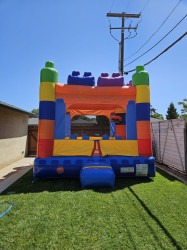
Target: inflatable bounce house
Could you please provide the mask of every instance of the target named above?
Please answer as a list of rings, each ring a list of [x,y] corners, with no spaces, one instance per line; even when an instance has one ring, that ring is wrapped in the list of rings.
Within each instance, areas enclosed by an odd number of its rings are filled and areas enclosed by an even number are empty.
[[[95,84],[95,79],[90,72],[85,72],[82,77],[78,71],[74,71],[68,77],[67,84],[62,84],[58,83],[58,72],[55,70],[53,62],[46,62],[45,68],[41,70],[40,81],[41,79],[40,90],[39,117],[38,139],[37,158],[35,159],[33,172],[34,179],[49,178],[79,178],[83,188],[88,187],[114,187],[116,177],[138,177],[142,176],[151,177],[155,177],[155,160],[152,156],[152,146],[150,124],[150,99],[149,76],[142,66],[136,66],[136,72],[132,77],[132,81],[125,86],[123,77],[119,73],[115,73],[111,76],[103,72]],[[103,115],[109,118],[110,122],[110,134],[106,134],[98,136],[89,136],[84,134],[80,137],[75,134],[71,134],[71,119],[78,115]]]

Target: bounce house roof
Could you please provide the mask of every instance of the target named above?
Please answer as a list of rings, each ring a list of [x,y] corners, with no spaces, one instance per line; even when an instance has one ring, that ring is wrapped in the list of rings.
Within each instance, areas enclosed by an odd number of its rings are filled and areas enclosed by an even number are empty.
[[[96,86],[92,87],[88,86],[81,86],[56,84],[56,99],[61,98],[65,101],[66,105],[67,112],[71,113],[71,116],[80,115],[90,115],[88,114],[97,115],[105,115],[109,117],[111,113],[125,113],[127,104],[129,100],[135,100],[136,92],[136,88],[134,87],[122,86],[124,87],[100,87]],[[117,108],[118,112],[115,112]]]

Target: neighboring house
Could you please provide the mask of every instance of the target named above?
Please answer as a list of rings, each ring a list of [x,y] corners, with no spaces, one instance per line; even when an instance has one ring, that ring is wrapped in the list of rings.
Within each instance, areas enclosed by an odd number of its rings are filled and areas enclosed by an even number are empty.
[[[0,102],[0,169],[20,159],[24,158],[27,154],[27,143],[28,125],[28,121],[29,117],[33,116],[33,114],[29,112],[11,105],[7,104],[3,102]]]

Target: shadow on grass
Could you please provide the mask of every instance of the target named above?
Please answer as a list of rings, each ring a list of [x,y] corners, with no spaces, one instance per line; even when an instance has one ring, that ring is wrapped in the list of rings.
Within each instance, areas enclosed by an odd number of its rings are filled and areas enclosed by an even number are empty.
[[[17,181],[4,191],[1,195],[13,194],[26,193],[35,193],[47,191],[49,192],[68,191],[72,191],[76,192],[81,191],[83,190],[81,186],[80,181],[79,179],[49,179],[39,180],[34,183],[32,183],[33,172],[31,170],[27,173]],[[113,188],[98,188],[90,189],[95,192],[104,193],[108,193],[123,189],[127,187],[128,187],[142,183],[148,183],[152,181],[152,179],[143,177],[141,178],[117,178],[116,180],[115,187]]]
[[[145,177],[127,177],[123,178],[116,178],[115,185],[115,187],[113,188],[97,188],[91,189],[94,191],[100,193],[108,193],[112,192],[133,186],[139,184],[145,183],[149,183],[153,181],[151,178]]]
[[[128,187],[128,188],[132,195],[136,198],[139,203],[150,217],[154,220],[156,224],[160,227],[164,234],[165,234],[172,244],[177,250],[182,250],[182,248],[178,243],[173,237],[170,233],[164,226],[161,222],[151,211],[147,206],[142,200],[135,192],[131,187]]]
[[[165,171],[158,167],[157,167],[156,171],[165,178],[169,180],[170,181],[177,181],[175,180],[179,181],[180,181],[180,180],[173,176],[169,174]]]

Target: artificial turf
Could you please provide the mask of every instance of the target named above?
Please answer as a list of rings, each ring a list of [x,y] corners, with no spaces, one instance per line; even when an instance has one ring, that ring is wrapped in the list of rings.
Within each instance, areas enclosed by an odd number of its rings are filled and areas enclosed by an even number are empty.
[[[4,216],[0,220],[0,249],[85,249],[93,250],[108,249],[138,249],[187,249],[187,186],[160,170],[158,170],[155,178],[151,179],[144,178],[132,179],[117,179],[116,184],[114,189],[107,189],[103,188],[82,190],[79,180],[55,179],[40,181],[32,184],[32,171],[29,172],[4,192],[0,197],[0,202],[7,200],[15,203],[14,207]]]

